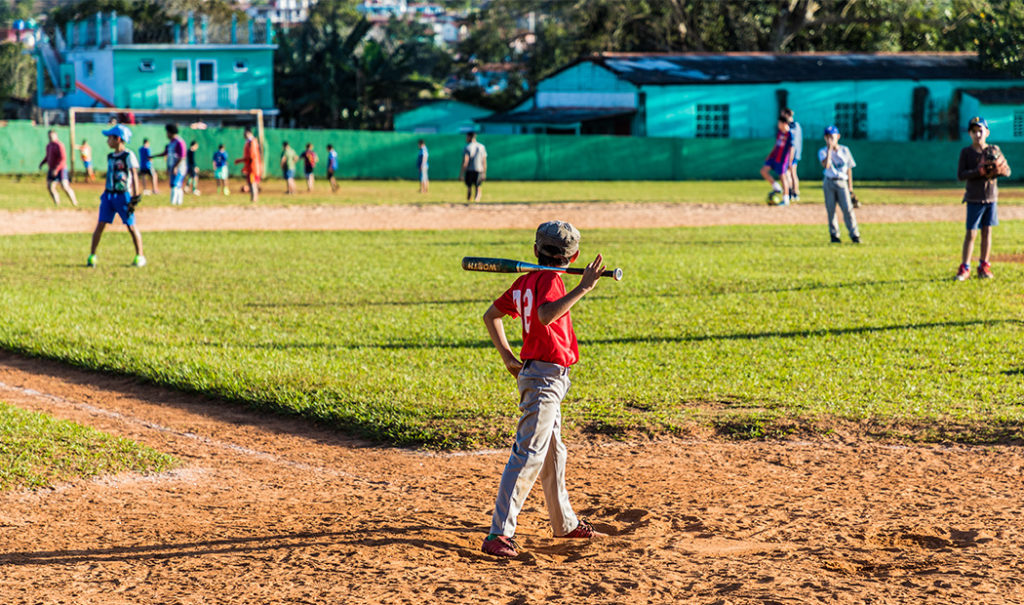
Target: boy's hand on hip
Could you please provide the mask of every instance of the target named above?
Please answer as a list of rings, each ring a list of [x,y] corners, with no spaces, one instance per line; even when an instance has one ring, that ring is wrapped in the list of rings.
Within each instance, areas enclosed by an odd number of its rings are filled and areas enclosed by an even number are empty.
[[[518,376],[524,364],[514,356],[508,356],[503,359],[507,370],[515,377],[519,377]]]
[[[586,267],[580,281],[580,287],[586,291],[592,290],[598,282],[605,267],[602,255],[598,254],[594,260],[589,264]]]

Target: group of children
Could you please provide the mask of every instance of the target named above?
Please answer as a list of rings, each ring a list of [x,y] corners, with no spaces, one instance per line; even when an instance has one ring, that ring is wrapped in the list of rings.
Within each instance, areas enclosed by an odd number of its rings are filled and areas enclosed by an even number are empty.
[[[966,204],[966,228],[961,254],[961,263],[955,276],[956,281],[965,281],[970,275],[974,243],[979,232],[981,236],[980,260],[977,274],[979,278],[993,278],[990,261],[992,244],[991,228],[997,225],[998,178],[1011,175],[1010,167],[1004,159],[996,163],[986,157],[986,148],[999,149],[986,142],[990,132],[987,121],[980,117],[973,117],[967,126],[973,144],[962,149],[958,163],[958,179],[966,182],[962,203]],[[841,243],[837,209],[841,211],[851,242],[859,244],[861,239],[854,211],[859,205],[853,191],[853,168],[857,165],[849,148],[839,144],[841,133],[835,125],[828,125],[823,132],[825,144],[818,152],[818,158],[823,170],[823,190],[831,243]],[[761,176],[771,184],[773,193],[778,195],[778,205],[783,206],[799,199],[799,182],[797,170],[802,148],[802,133],[799,125],[793,118],[793,112],[788,108],[780,111],[775,145],[761,168]]]
[[[196,155],[200,145],[194,139],[187,147],[178,132],[177,125],[169,124],[168,129],[169,143],[161,153],[153,153],[149,139],[144,139],[138,153],[139,175],[144,194],[159,194],[159,175],[152,159],[159,157],[167,157],[168,176],[172,187],[171,205],[182,205],[185,190],[200,196],[199,184],[200,170]],[[287,184],[287,194],[295,193],[294,173],[297,161],[303,160],[308,192],[313,190],[314,170],[319,161],[311,143],[307,143],[304,153],[297,155],[285,141],[281,162]],[[218,192],[229,195],[229,158],[224,144],[220,144],[212,156],[212,166]],[[86,139],[74,148],[80,151],[86,182],[93,182],[95,178],[92,159],[92,149]],[[338,153],[330,143],[327,147],[327,168],[325,172],[333,192],[340,188],[335,177],[338,167]],[[59,171],[54,171],[58,176],[51,180],[54,184],[67,182],[67,178],[61,179]],[[63,146],[57,141],[61,151],[52,151],[54,155],[63,153]],[[250,183],[242,186],[242,191],[251,191]],[[181,196],[175,193],[175,189],[181,189]],[[242,171],[245,177],[250,173]]]
[[[298,162],[302,160],[307,189],[310,193],[314,190],[315,169],[320,159],[314,150],[312,143],[306,143],[304,151],[299,155],[286,140],[283,145],[280,161],[283,175],[287,185],[287,194],[296,194],[295,175]],[[338,166],[338,155],[332,144],[328,144],[326,148],[328,153],[326,173],[332,192],[337,191],[339,187],[335,177]]]

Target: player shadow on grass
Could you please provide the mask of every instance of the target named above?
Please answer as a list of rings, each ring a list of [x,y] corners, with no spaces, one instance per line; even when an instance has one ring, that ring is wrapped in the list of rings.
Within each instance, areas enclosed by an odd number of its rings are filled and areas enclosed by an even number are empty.
[[[1003,324],[1023,324],[1022,320],[1010,319],[997,319],[933,322],[840,328],[824,328],[800,330],[671,336],[639,336],[612,338],[579,338],[580,345],[691,343],[695,342],[757,340],[773,338],[802,338],[890,332],[909,330],[923,330],[943,328],[982,327],[991,327]],[[487,349],[494,346],[489,340],[461,340],[463,341],[431,342],[423,341],[387,343],[339,343],[305,342],[241,343],[206,342],[196,344],[208,347],[279,350],[308,350],[312,349],[335,350],[377,349],[382,350],[451,349]],[[509,340],[514,348],[521,346],[521,341]]]
[[[487,560],[494,560],[487,555],[467,548],[466,544],[475,541],[477,536],[483,538],[485,530],[480,528],[424,526],[406,527],[377,527],[355,530],[328,532],[300,532],[288,534],[237,537],[211,540],[132,546],[118,546],[102,548],[0,553],[0,565],[71,565],[87,562],[122,562],[140,560],[165,560],[240,553],[251,553],[311,548],[324,549],[351,546],[376,547],[399,544],[436,551],[454,552],[460,557]],[[427,531],[466,534],[466,538],[459,537],[456,542],[414,537]]]

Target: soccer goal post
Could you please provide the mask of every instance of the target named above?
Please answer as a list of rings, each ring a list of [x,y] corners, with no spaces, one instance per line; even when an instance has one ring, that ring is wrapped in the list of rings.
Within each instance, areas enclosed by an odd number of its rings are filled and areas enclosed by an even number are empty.
[[[266,172],[266,142],[264,128],[264,115],[262,109],[237,110],[215,109],[149,109],[106,107],[70,107],[68,111],[69,136],[72,148],[67,155],[68,159],[69,174],[74,175],[74,156],[73,149],[76,139],[76,124],[77,114],[101,114],[145,116],[178,116],[199,119],[206,117],[244,117],[248,116],[254,119],[256,123],[256,135],[262,151],[261,157],[264,164],[263,168]]]

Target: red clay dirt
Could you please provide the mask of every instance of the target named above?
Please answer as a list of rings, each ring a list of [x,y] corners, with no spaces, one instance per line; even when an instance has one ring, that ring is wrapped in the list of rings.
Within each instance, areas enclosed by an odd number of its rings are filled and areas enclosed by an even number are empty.
[[[713,438],[612,441],[578,434],[569,435],[568,483],[576,509],[610,537],[594,541],[552,539],[539,486],[528,500],[517,536],[526,550],[517,560],[499,561],[480,553],[506,450],[438,454],[372,446],[295,418],[269,415],[112,376],[0,352],[0,399],[130,438],[179,457],[181,467],[152,477],[131,474],[70,482],[53,489],[0,493],[0,604],[502,603],[1024,603],[1022,521],[1024,447],[906,446],[842,434],[814,441],[731,442]],[[745,215],[803,210],[744,208]],[[199,213],[168,211],[182,219]],[[382,216],[373,228],[391,224]]]
[[[713,439],[610,442],[571,434],[568,484],[577,510],[611,535],[603,540],[553,540],[539,492],[531,495],[517,534],[526,551],[516,561],[495,560],[479,552],[506,451],[437,454],[370,446],[296,419],[255,413],[235,406],[47,362],[0,354],[0,399],[131,438],[179,457],[182,467],[156,476],[127,475],[77,481],[51,489],[0,494],[0,599],[4,603],[603,603],[890,603],[1024,603],[1021,502],[1024,453],[1020,447],[910,446],[841,438],[811,442],[729,442]]]

